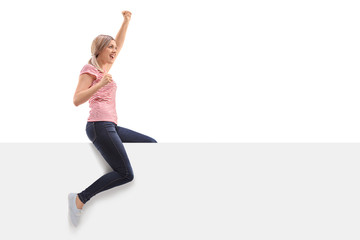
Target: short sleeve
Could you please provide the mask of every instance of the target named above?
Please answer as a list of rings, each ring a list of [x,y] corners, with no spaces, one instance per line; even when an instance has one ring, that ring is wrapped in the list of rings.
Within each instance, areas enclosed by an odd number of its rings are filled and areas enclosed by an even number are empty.
[[[80,75],[86,73],[93,75],[96,77],[98,77],[97,70],[95,67],[89,64],[86,64],[82,69],[80,72]]]

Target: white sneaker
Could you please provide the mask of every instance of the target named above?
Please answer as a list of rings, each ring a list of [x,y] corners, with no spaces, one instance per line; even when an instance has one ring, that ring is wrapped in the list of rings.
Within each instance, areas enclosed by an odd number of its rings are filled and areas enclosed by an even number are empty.
[[[72,224],[76,227],[78,225],[82,210],[83,209],[78,209],[76,205],[76,198],[77,194],[75,193],[69,193],[68,196],[69,210],[69,214]]]

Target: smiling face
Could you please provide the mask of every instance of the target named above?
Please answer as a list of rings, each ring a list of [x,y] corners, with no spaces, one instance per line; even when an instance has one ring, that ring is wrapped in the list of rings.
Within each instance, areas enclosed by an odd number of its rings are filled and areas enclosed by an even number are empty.
[[[100,58],[102,61],[103,62],[112,64],[115,60],[117,52],[117,46],[115,40],[111,40],[107,47],[104,48],[100,54],[99,53],[98,59]]]

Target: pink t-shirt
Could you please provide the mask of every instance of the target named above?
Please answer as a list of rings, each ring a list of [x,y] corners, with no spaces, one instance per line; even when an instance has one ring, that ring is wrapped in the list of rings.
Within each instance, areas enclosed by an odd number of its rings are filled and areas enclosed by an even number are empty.
[[[90,113],[88,119],[89,122],[102,121],[109,121],[113,122],[117,125],[117,119],[116,106],[115,99],[117,86],[114,80],[112,82],[107,84],[100,89],[95,93],[93,95],[89,100]],[[100,72],[96,67],[90,64],[86,64],[81,70],[80,74],[87,73],[95,76],[97,78],[92,82],[91,87],[96,84],[102,79],[105,74]]]

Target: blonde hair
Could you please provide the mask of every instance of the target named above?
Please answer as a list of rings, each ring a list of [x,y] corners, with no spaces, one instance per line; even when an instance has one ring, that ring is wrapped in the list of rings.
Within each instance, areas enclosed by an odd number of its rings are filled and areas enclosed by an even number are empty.
[[[102,35],[98,35],[93,41],[91,47],[92,58],[88,61],[88,64],[91,64],[96,67],[99,71],[103,73],[104,72],[99,65],[97,61],[97,58],[101,51],[109,44],[111,40],[115,40],[112,36],[106,35],[100,34]]]

